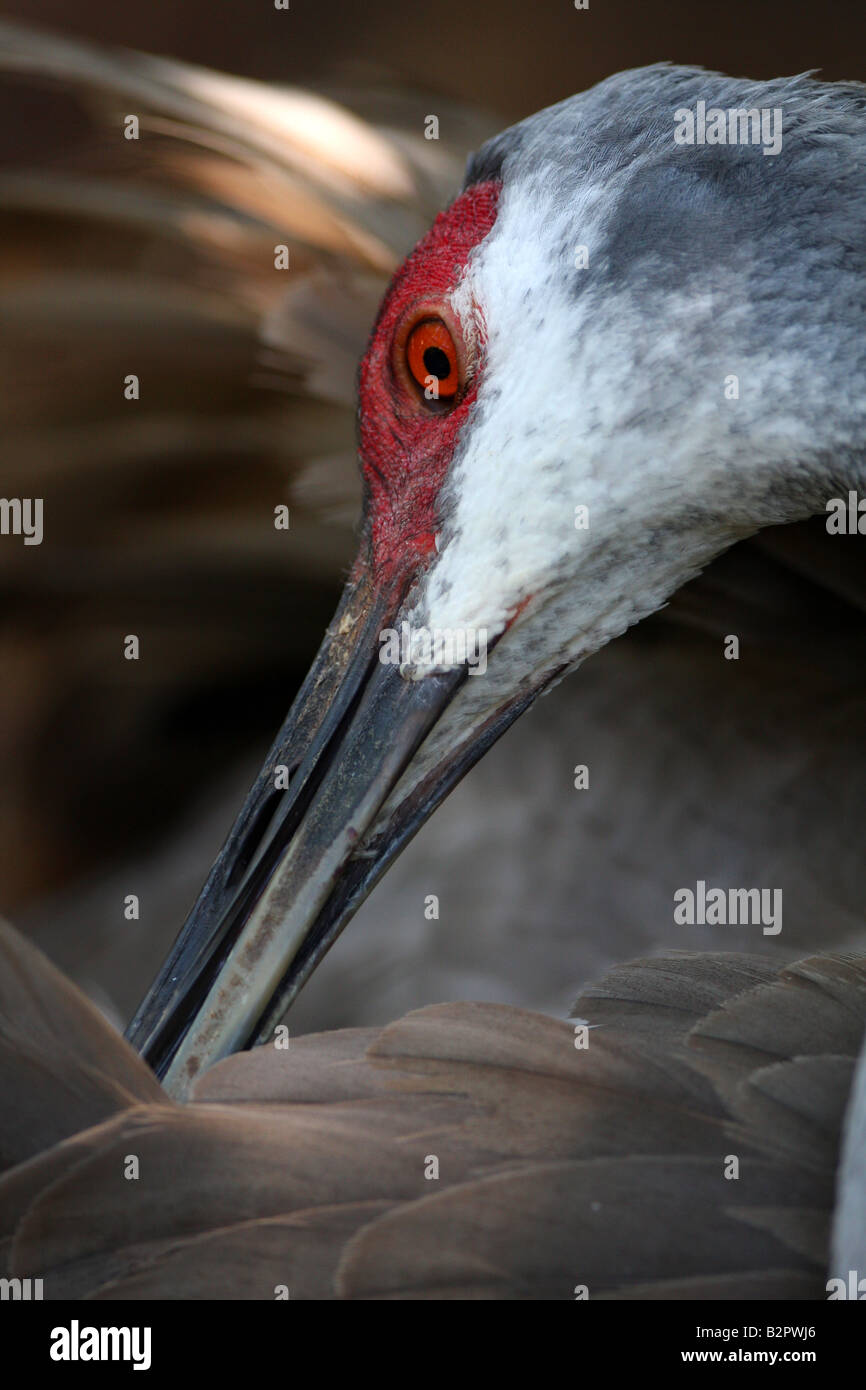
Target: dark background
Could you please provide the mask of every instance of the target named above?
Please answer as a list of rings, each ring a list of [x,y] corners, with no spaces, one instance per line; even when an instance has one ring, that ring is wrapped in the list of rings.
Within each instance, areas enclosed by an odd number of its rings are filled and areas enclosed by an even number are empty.
[[[293,0],[289,11],[276,11],[270,0],[153,0],[144,5],[120,5],[99,0],[7,0],[4,13],[105,42],[129,45],[254,77],[298,82],[323,80],[360,67],[485,105],[515,120],[624,68],[665,60],[718,68],[732,75],[767,78],[815,68],[829,79],[866,77],[866,8],[852,0],[813,4],[775,0],[731,0],[725,4],[699,4],[692,0],[591,0],[588,11],[576,11],[571,0],[474,0],[470,3],[414,3],[404,0]]]

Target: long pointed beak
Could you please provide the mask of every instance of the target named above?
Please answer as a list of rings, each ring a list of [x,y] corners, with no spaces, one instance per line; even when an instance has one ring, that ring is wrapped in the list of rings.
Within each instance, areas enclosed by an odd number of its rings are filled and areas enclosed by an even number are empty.
[[[126,1033],[175,1097],[183,1097],[201,1069],[267,1035],[387,866],[463,774],[532,699],[534,692],[520,694],[459,746],[397,805],[374,839],[369,833],[391,791],[463,682],[465,667],[410,680],[379,660],[381,629],[395,625],[402,594],[386,599],[372,585],[367,564],[359,561],[312,667],[223,848],[169,956]]]

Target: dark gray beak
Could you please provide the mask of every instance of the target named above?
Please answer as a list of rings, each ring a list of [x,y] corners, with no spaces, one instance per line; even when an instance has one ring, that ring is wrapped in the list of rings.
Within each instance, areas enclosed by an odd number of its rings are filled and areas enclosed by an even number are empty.
[[[266,1037],[385,869],[459,779],[531,701],[535,692],[521,692],[396,805],[375,837],[370,832],[388,796],[465,679],[465,667],[410,680],[379,660],[381,630],[396,625],[402,594],[388,600],[376,593],[363,558],[357,565],[324,642],[230,834],[168,958],[126,1033],[174,1096],[184,1097],[198,1073],[220,1058]]]

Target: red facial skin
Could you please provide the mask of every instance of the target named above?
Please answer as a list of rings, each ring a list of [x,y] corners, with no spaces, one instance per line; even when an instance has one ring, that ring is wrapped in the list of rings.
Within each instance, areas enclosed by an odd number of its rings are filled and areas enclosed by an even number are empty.
[[[471,186],[442,214],[396,273],[381,308],[359,376],[360,452],[367,493],[367,512],[372,524],[372,561],[376,586],[396,593],[429,559],[435,549],[437,499],[461,431],[470,414],[478,389],[480,362],[472,360],[455,315],[443,302],[456,287],[473,249],[490,232],[495,220],[501,183],[491,181]],[[399,341],[419,310],[439,315],[448,323],[469,377],[454,401],[431,408],[399,367]]]

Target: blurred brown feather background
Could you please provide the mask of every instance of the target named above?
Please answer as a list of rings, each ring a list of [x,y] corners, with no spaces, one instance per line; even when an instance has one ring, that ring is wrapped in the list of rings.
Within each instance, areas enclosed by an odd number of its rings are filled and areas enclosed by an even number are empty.
[[[6,629],[3,785],[4,902],[8,908],[152,830],[163,796],[180,801],[211,753],[242,744],[278,716],[318,639],[351,547],[359,493],[354,455],[354,383],[358,357],[389,276],[460,180],[464,152],[492,128],[478,117],[454,111],[462,151],[442,153],[418,132],[380,130],[312,92],[268,94],[206,72],[191,74],[159,60],[20,38],[9,28],[0,35],[5,94],[20,132],[27,109],[41,112],[1,169],[3,494],[45,496],[52,534],[39,563],[19,545],[2,547]],[[46,799],[31,778],[53,730],[65,730],[52,796]],[[117,661],[118,637],[138,633],[144,660],[133,670]],[[132,102],[141,124],[141,142],[122,139],[123,119]],[[122,381],[131,370],[141,379],[141,401],[125,401]],[[274,531],[274,507],[291,508],[291,536]],[[291,270],[282,276],[273,266],[276,244],[288,245]]]

